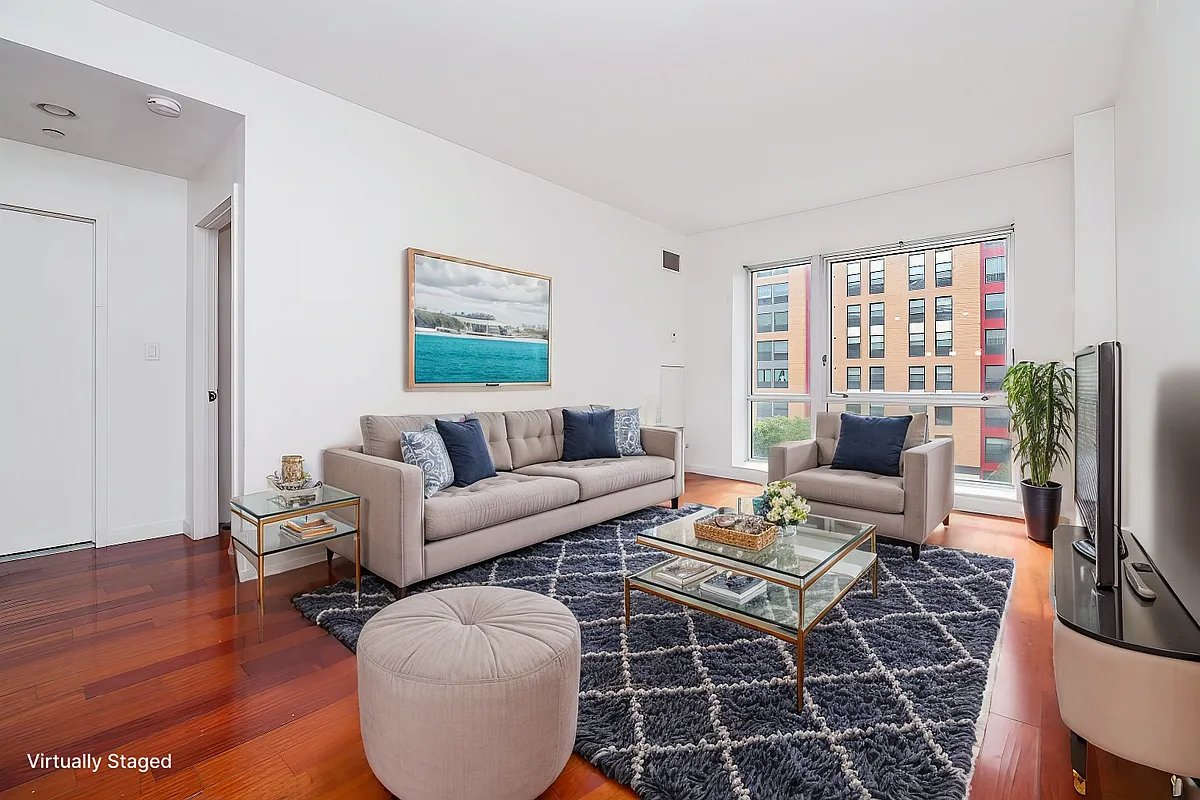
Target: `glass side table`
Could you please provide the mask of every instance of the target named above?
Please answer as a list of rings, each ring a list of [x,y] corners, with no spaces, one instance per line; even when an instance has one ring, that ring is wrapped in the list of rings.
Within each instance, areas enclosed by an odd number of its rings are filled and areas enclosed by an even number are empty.
[[[361,588],[360,496],[324,484],[317,489],[314,500],[299,503],[283,499],[277,491],[266,491],[232,498],[230,504],[232,513],[253,527],[231,533],[232,552],[241,554],[255,567],[257,576],[258,618],[259,642],[263,640],[263,613],[265,580],[264,561],[267,556],[318,543],[323,543],[346,536],[353,536],[355,547],[355,607],[359,604]],[[293,536],[281,529],[282,524],[290,520],[303,519],[315,514],[324,514],[335,526],[335,530],[326,534],[304,538]],[[353,523],[334,516],[329,512],[353,508]],[[235,596],[235,615],[238,609],[237,586],[239,580],[235,555],[234,562]]]

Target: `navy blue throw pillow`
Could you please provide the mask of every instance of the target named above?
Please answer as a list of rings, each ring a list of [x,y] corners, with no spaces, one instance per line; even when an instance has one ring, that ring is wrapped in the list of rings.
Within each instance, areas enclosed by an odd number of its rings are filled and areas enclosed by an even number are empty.
[[[436,427],[443,440],[454,470],[454,486],[464,487],[497,474],[479,419],[469,419],[459,422],[435,419]]]
[[[563,461],[572,461],[597,458],[616,458],[620,455],[617,447],[615,427],[615,413],[613,409],[590,411],[578,411],[563,409],[564,427]]]
[[[842,413],[841,418],[841,429],[831,467],[835,469],[855,470],[888,476],[900,476],[900,461],[912,416],[873,417]]]

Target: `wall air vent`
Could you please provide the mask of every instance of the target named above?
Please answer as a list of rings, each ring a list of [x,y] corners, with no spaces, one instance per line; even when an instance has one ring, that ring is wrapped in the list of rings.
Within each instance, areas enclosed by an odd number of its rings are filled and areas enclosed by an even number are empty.
[[[663,268],[675,272],[680,272],[680,257],[678,254],[663,250]]]

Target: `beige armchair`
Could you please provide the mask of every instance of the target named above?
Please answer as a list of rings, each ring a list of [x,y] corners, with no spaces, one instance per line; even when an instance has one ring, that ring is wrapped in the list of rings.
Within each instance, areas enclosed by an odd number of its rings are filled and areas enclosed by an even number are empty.
[[[914,558],[918,558],[925,539],[940,524],[949,524],[949,514],[953,506],[954,462],[953,440],[948,438],[927,441],[927,414],[914,414],[901,459],[901,476],[895,477],[831,468],[841,425],[841,414],[821,412],[815,416],[815,437],[809,440],[783,443],[772,447],[769,454],[768,480],[790,480],[810,504],[814,514],[852,520],[876,525],[878,535],[903,541],[911,546]]]

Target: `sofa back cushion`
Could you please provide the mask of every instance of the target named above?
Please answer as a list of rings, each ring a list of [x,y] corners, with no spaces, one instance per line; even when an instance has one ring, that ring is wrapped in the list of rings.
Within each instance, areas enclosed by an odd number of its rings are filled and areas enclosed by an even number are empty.
[[[401,445],[402,433],[419,431],[434,425],[434,417],[430,415],[407,415],[401,416],[365,415],[360,417],[360,422],[363,444],[363,452],[367,455],[401,461],[403,457]]]
[[[505,411],[504,416],[511,456],[512,470],[533,464],[557,461],[562,458],[564,425],[562,407],[523,411]],[[592,406],[574,406],[570,410],[589,411]]]
[[[500,471],[510,471],[514,468],[512,452],[508,439],[507,426],[504,412],[476,412],[467,416],[477,419],[481,422],[490,453],[496,469]]]
[[[818,465],[825,466],[832,464],[840,432],[841,414],[834,412],[817,412],[815,422],[814,437],[818,447]],[[927,413],[913,413],[904,444],[904,450],[924,444],[927,440],[928,418]]]

